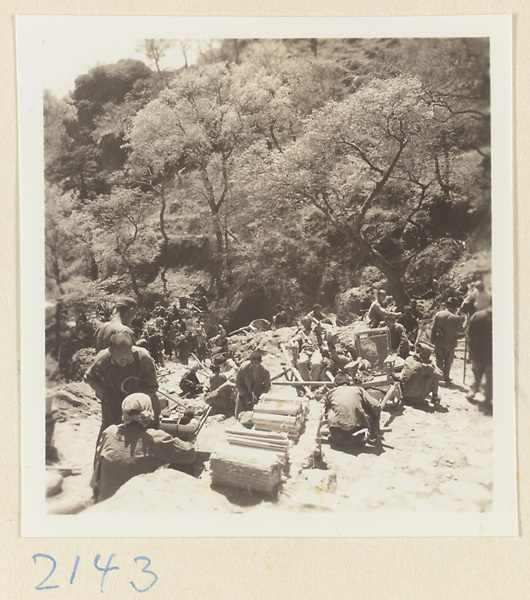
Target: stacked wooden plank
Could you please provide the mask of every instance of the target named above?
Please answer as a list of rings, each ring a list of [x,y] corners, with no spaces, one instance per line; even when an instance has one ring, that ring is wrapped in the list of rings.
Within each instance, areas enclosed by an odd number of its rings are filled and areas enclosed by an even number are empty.
[[[298,439],[304,424],[306,411],[304,402],[302,399],[269,395],[264,395],[260,401],[254,407],[252,419],[255,429],[272,432],[286,432],[290,438]]]
[[[210,461],[212,484],[228,485],[249,490],[270,493],[276,491],[280,483],[282,471],[287,462],[292,438],[298,439],[307,415],[308,405],[305,399],[278,394],[268,394],[262,396],[259,402],[255,405],[252,418],[254,425],[253,429],[237,426],[226,430],[228,445],[212,455]]]
[[[271,452],[283,459],[286,459],[290,444],[286,433],[282,433],[262,431],[253,429],[251,430],[241,427],[242,428],[232,428],[227,430],[228,443],[237,446],[243,446],[263,450],[267,452]]]
[[[272,403],[289,404],[295,404],[300,407],[302,412],[306,415],[309,409],[308,400],[306,397],[296,397],[286,396],[284,392],[278,392],[272,391],[267,394],[263,394],[260,398],[260,402]]]
[[[217,485],[227,485],[244,489],[271,494],[277,490],[280,483],[283,466],[283,461],[276,453],[250,447],[248,448],[235,445],[229,445],[212,454],[210,461],[212,484]]]

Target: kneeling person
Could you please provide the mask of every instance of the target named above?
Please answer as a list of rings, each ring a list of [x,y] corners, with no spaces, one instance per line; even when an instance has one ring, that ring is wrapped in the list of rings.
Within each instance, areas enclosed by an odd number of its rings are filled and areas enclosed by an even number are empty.
[[[199,365],[195,363],[191,368],[182,378],[179,385],[182,391],[186,397],[192,398],[202,393],[203,387],[199,380],[197,376],[197,372],[199,369]]]
[[[403,370],[400,378],[401,382],[402,394],[404,403],[411,404],[416,404],[424,402],[431,393],[431,400],[433,404],[437,404],[441,401],[438,395],[438,388],[439,382],[443,377],[443,372],[430,362],[431,348],[425,344],[421,343],[416,346],[415,353],[405,360]]]
[[[150,428],[154,418],[151,399],[147,394],[135,393],[125,397],[122,406],[122,423],[118,425],[111,425],[102,434],[96,452],[95,467],[91,482],[96,502],[109,498],[125,483],[136,475],[151,473],[167,463],[186,465],[194,461],[196,453],[192,444],[173,437],[168,433]]]
[[[379,438],[380,432],[379,421],[381,412],[379,402],[361,387],[350,385],[350,378],[344,374],[338,374],[334,381],[337,387],[329,391],[325,399],[327,418],[331,440],[340,445],[359,445],[371,438]],[[359,433],[364,429],[368,430],[364,436]]]

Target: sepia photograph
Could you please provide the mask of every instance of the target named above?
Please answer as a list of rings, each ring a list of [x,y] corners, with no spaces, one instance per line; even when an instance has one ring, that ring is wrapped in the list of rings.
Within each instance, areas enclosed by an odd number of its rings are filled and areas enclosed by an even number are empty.
[[[306,24],[303,19],[279,19],[277,28],[258,19],[179,19],[172,25],[135,18],[19,17],[19,61],[32,55],[39,69],[19,68],[22,301],[23,531],[51,535],[116,535],[127,515],[143,515],[150,535],[483,535],[516,534],[511,187],[511,97],[501,89],[511,82],[509,21],[500,17],[438,20],[345,19]],[[186,515],[197,515],[202,523],[195,533]]]

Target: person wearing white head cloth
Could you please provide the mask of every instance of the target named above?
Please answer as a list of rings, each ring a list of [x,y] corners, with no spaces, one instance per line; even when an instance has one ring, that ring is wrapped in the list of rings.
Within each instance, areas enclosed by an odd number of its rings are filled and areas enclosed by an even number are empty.
[[[194,461],[196,452],[192,444],[176,438],[163,431],[150,428],[154,418],[151,399],[147,394],[135,393],[126,397],[122,404],[122,424],[109,426],[102,434],[97,447],[94,471],[91,482],[96,503],[113,495],[122,485],[135,476],[153,472],[161,466],[169,463],[187,465]]]

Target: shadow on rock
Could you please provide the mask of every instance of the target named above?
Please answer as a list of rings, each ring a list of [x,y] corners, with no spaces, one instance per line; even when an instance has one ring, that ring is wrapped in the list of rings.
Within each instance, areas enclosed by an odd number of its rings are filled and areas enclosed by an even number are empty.
[[[278,492],[272,495],[229,486],[217,485],[212,485],[211,489],[221,494],[231,503],[243,507],[250,506],[254,506],[264,502],[275,502],[278,498]]]
[[[426,401],[421,403],[413,404],[407,404],[406,406],[413,409],[428,413],[446,413],[450,410],[447,407],[440,404],[432,405]]]
[[[329,441],[329,445],[331,449],[340,452],[354,456],[357,456],[361,454],[380,455],[385,452],[384,446],[381,444],[375,444],[373,445],[369,444],[356,446],[350,445],[341,445],[336,443],[332,441]]]
[[[199,477],[205,468],[205,463],[209,461],[211,453],[203,451],[197,451],[195,459],[193,463],[189,465],[183,465],[173,464],[169,465],[169,468],[175,470],[191,475],[196,478]]]
[[[441,385],[442,385],[447,389],[457,390],[464,393],[468,391],[468,388],[452,381],[448,383],[447,382],[443,383],[442,381]]]
[[[403,415],[404,411],[404,406],[400,405],[401,406],[394,406],[392,407],[392,411],[390,416],[384,424],[384,428],[388,426],[394,421],[396,417]]]

